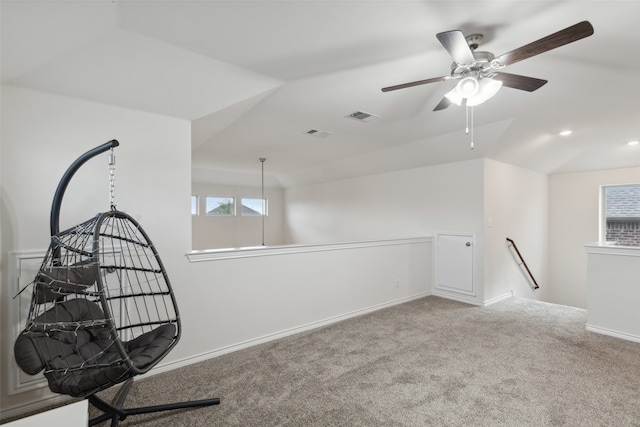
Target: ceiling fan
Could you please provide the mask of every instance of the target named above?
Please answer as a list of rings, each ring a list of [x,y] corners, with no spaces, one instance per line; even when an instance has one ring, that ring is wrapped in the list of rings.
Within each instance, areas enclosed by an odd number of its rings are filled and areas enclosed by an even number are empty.
[[[438,111],[448,107],[452,104],[472,106],[478,105],[491,97],[503,86],[530,92],[534,91],[546,84],[547,80],[506,73],[498,71],[509,65],[573,42],[592,35],[595,31],[589,21],[583,21],[497,57],[489,52],[475,51],[484,37],[478,33],[465,37],[460,30],[446,31],[435,35],[454,60],[450,75],[411,82],[382,88],[382,93],[430,83],[452,80],[460,80],[455,88],[446,94],[433,111]]]

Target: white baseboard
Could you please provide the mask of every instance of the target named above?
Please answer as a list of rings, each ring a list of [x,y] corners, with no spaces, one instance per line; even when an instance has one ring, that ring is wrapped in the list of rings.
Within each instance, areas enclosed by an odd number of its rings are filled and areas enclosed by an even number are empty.
[[[467,296],[463,294],[459,294],[454,292],[449,292],[441,290],[435,289],[432,293],[432,295],[465,303],[477,306],[486,307],[488,306],[509,298],[513,296],[511,292],[503,294],[485,301],[479,301],[476,297],[472,296]]]
[[[640,336],[612,330],[587,324],[585,326],[585,330],[592,332],[610,336],[630,341],[640,343]]]
[[[447,299],[465,303],[478,306],[482,306],[482,303],[478,301],[477,297],[470,295],[468,296],[464,294],[453,292],[451,292],[436,288],[433,290],[432,295]]]
[[[510,292],[504,294],[485,301],[484,300],[483,306],[486,307],[512,297],[513,296],[512,292]]]

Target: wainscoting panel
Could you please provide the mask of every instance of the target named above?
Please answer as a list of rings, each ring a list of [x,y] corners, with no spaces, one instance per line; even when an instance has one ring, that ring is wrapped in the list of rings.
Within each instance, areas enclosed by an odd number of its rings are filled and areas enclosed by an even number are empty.
[[[32,251],[10,252],[9,257],[9,284],[8,288],[9,308],[9,323],[3,327],[2,334],[8,338],[7,342],[13,349],[13,344],[24,327],[29,310],[32,294],[32,287],[28,286],[34,278],[45,256],[45,250]],[[9,353],[13,356],[5,363],[9,363],[8,372],[8,394],[12,395],[40,388],[47,387],[47,381],[41,373],[34,376],[24,373],[16,364],[12,351]]]

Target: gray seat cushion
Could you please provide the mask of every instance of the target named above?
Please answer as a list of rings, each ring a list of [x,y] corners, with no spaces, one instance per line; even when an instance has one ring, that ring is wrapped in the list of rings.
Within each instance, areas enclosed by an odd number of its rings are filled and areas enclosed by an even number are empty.
[[[97,303],[82,299],[73,299],[68,301],[56,303],[54,307],[36,318],[33,323],[43,326],[44,331],[37,327],[30,331],[26,330],[21,333],[14,346],[16,360],[21,369],[33,376],[44,369],[51,391],[78,397],[83,397],[123,381],[132,376],[131,366],[142,369],[153,364],[164,355],[175,338],[176,328],[175,324],[164,324],[128,342],[123,343],[124,354],[121,353],[110,332],[111,324],[105,320],[103,312]]]

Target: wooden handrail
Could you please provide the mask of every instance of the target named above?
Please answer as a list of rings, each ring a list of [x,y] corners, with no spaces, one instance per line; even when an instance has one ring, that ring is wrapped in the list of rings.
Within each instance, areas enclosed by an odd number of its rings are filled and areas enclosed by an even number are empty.
[[[520,252],[517,247],[517,246],[513,240],[507,237],[506,239],[511,245],[513,247],[521,262],[521,265],[524,265],[525,268],[534,285],[534,289],[538,289],[539,287],[533,275],[527,265]]]

